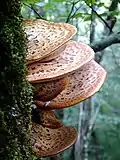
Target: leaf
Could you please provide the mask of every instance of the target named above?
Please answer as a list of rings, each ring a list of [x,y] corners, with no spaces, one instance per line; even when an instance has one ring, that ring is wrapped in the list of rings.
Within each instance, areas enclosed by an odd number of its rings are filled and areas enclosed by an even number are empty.
[[[46,10],[48,10],[52,7],[52,3],[51,2],[47,2],[49,3],[46,3],[44,7],[45,7]]]
[[[107,16],[108,15],[107,11],[106,13],[98,14],[102,17]]]
[[[22,0],[22,1],[27,3],[32,4],[40,2],[40,0]]]
[[[96,1],[97,3],[97,0],[87,0],[87,3],[93,5],[91,4],[95,4]]]
[[[118,11],[110,11],[110,14],[113,15],[119,15],[120,12]]]
[[[91,15],[88,13],[78,13],[70,17],[73,18],[77,18],[86,16],[90,15],[89,16]]]
[[[104,5],[104,3],[100,3],[99,2],[98,7],[103,7]]]
[[[71,17],[74,18],[82,17],[83,13],[78,13],[73,16]]]
[[[91,19],[91,15],[89,15],[85,17],[84,20],[85,21],[90,21]]]
[[[64,2],[68,0],[66,0],[53,0],[53,2]]]

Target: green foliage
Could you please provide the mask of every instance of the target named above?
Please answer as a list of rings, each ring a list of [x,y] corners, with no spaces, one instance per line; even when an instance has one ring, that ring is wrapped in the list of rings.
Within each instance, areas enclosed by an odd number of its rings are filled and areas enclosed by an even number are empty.
[[[32,4],[40,2],[40,0],[23,0],[21,1],[25,2],[29,4]]]
[[[66,0],[53,0],[53,2],[66,2]]]
[[[100,3],[96,6],[101,7],[102,7],[106,4],[103,3]]]

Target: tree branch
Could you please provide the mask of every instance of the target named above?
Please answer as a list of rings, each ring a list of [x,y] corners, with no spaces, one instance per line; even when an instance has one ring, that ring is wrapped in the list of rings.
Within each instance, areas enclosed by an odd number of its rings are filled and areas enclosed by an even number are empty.
[[[66,23],[68,23],[70,19],[70,18],[75,6],[75,3],[73,1],[71,9],[67,18]]]
[[[72,17],[72,13],[75,14],[73,12],[76,4],[80,2],[80,0],[79,0],[75,2],[73,0],[72,4],[71,2],[72,6],[67,18],[66,23],[68,23]]]
[[[75,15],[80,9],[83,5],[83,4],[77,8],[76,9],[74,13],[70,16],[70,20],[72,17],[73,19]]]
[[[112,45],[113,44],[115,44],[120,43],[120,32],[116,32],[118,33],[114,33],[102,40],[98,42],[94,43],[90,45],[92,49],[96,52],[101,51],[106,48]]]
[[[112,33],[111,27],[109,25],[97,12],[98,11],[94,10],[94,8],[87,3],[86,3],[89,7],[90,8],[91,8],[93,12],[97,15],[97,17],[101,19],[101,22],[102,20],[108,29],[109,27],[109,29],[111,32]]]
[[[33,7],[33,6],[27,4],[23,2],[23,5],[27,6],[29,8],[34,11],[34,12],[40,19],[47,20],[39,14]]]

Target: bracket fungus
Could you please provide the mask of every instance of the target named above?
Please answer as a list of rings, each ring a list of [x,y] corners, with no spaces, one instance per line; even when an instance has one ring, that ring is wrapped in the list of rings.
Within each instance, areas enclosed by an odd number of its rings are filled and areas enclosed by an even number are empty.
[[[68,76],[70,81],[69,82],[69,86],[59,94],[56,98],[52,99],[49,103],[43,102],[42,103],[36,100],[36,101],[33,102],[37,105],[38,109],[39,107],[43,109],[49,110],[54,109],[59,109],[67,107],[69,107],[78,103],[88,98],[94,94],[100,89],[103,84],[104,81],[106,77],[106,71],[97,63],[93,60],[91,60],[91,61],[87,63],[75,72]]]
[[[63,45],[54,51],[53,52],[52,51],[50,55],[46,57],[39,61],[42,62],[48,62],[56,58],[60,55],[60,53],[64,51],[66,47],[66,44]]]
[[[28,20],[24,20],[24,25],[25,31],[28,37],[28,52],[27,59],[28,63],[31,63],[40,60],[44,58],[52,53],[53,55],[53,51],[56,50],[68,41],[75,35],[77,31],[75,27],[69,24],[65,23],[56,23],[43,20],[39,19],[32,19]]]
[[[41,110],[37,108],[36,108],[32,110],[32,122],[39,124],[40,124],[45,127],[52,128],[52,129],[59,128],[63,126],[62,122],[57,119],[54,112],[50,110],[51,111],[47,111]]]
[[[88,98],[97,92],[101,88],[103,84],[107,74],[104,68],[94,61],[94,56],[95,54],[92,48],[87,45],[83,43],[71,40],[74,35],[76,34],[77,30],[74,26],[66,23],[56,23],[38,19],[32,19],[30,20],[25,20],[24,22],[25,26],[24,27],[28,37],[28,50],[27,61],[28,71],[27,80],[35,87],[34,94],[34,102],[37,108],[32,110],[32,134],[31,136],[33,144],[33,150],[38,157],[47,157],[52,156],[63,151],[68,148],[73,144],[74,144],[77,138],[77,133],[75,128],[71,126],[67,127],[63,125],[60,121],[56,119],[53,109],[59,109],[72,106]]]
[[[31,133],[32,145],[33,151],[34,151],[37,157],[49,157],[59,153],[65,150],[75,143],[75,142],[77,139],[77,132],[75,128],[71,126],[65,127],[67,126],[63,126],[63,125],[60,121],[56,119],[55,113],[52,111],[46,111],[35,108],[37,109],[33,109],[32,116],[32,135]],[[36,118],[37,116],[37,120]]]
[[[94,58],[94,51],[87,45],[80,42],[70,41],[68,42],[67,42],[65,50],[55,59],[49,62],[45,63],[38,62],[28,65],[28,74],[27,78],[29,82],[34,83],[40,82],[53,80],[58,79],[64,77],[69,74],[76,71],[78,69],[86,63],[90,61],[90,60]]]
[[[45,101],[49,101],[56,97],[61,92],[68,86],[69,82],[69,81],[68,77],[64,77],[66,78],[63,78],[51,81],[46,82],[36,83],[32,84],[34,88],[34,99],[35,99],[45,102]]]
[[[59,153],[65,150],[75,143],[75,142],[77,138],[77,132],[75,128],[71,126],[66,127],[66,126],[61,127],[56,129],[52,129],[50,128],[44,127],[41,125],[34,123],[33,122],[32,129],[32,142],[33,150],[37,156],[38,157],[49,157]]]

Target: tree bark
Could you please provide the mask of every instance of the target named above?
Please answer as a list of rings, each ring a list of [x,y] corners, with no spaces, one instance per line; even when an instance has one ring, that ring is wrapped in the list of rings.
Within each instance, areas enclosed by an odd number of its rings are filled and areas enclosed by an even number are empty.
[[[101,51],[110,46],[114,44],[120,43],[120,32],[116,32],[118,33],[114,33],[100,41],[94,43],[90,45],[92,49],[96,52]]]
[[[22,19],[20,13],[20,0],[2,0],[0,6],[0,160],[32,160],[32,154],[30,138],[31,116],[31,111],[30,106],[32,99],[32,92],[31,87],[26,80],[26,75],[27,71],[25,63],[26,63],[26,40],[22,26]]]

